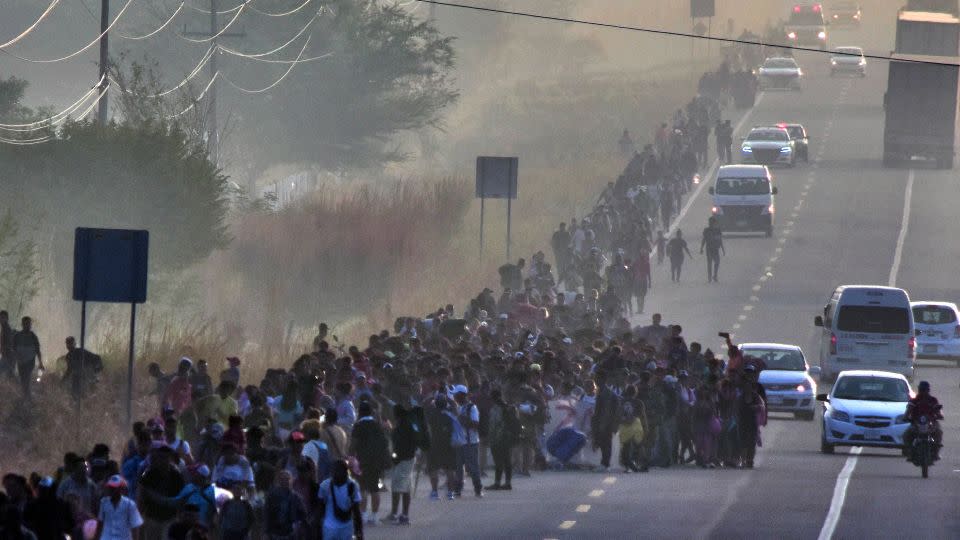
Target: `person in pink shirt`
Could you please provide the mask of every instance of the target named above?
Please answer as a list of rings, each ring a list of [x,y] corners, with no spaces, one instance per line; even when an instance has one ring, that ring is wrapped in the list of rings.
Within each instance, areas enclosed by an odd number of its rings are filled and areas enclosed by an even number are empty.
[[[191,405],[192,391],[192,387],[190,380],[192,361],[184,356],[179,362],[177,374],[171,381],[167,387],[162,400],[163,405],[171,408],[178,416]]]

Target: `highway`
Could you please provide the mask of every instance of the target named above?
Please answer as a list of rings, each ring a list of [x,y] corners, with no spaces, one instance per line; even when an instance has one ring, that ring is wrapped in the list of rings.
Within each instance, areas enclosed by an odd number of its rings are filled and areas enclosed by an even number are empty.
[[[802,93],[764,93],[756,107],[740,119],[739,138],[750,126],[786,121],[801,121],[811,134],[810,163],[775,171],[777,219],[775,235],[728,235],[718,284],[707,284],[703,257],[698,257],[684,267],[683,283],[671,284],[667,267],[656,267],[647,313],[636,320],[641,324],[654,310],[664,314],[665,322],[683,324],[685,337],[721,351],[717,331],[730,330],[738,342],[767,341],[799,344],[812,364],[818,364],[819,330],[811,324],[836,286],[844,283],[892,284],[907,289],[914,300],[958,300],[956,263],[960,258],[955,217],[958,198],[956,172],[924,168],[892,170],[881,168],[886,64],[873,60],[867,79],[828,78],[827,56],[802,53],[797,57],[807,76]],[[960,392],[958,367],[947,362],[921,361],[917,380],[929,380],[945,408],[943,456],[927,480],[895,451],[865,449],[858,455],[840,447],[835,455],[820,454],[820,415],[812,423],[775,416],[764,431],[756,470],[703,470],[691,467],[656,469],[645,475],[613,473],[541,473],[514,481],[514,491],[489,493],[485,499],[431,502],[423,479],[411,512],[414,526],[403,528],[385,525],[370,530],[371,538],[776,538],[780,539],[855,538],[960,538]],[[693,198],[680,224],[694,252],[711,207],[705,187]],[[852,45],[866,29],[846,33]]]

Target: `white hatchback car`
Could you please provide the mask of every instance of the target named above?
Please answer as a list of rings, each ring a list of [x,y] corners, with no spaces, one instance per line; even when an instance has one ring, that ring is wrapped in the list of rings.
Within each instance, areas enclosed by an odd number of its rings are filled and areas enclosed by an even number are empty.
[[[866,77],[867,60],[861,47],[838,47],[830,59],[831,69],[830,73],[831,77],[841,74],[853,74],[862,77]]]
[[[766,343],[747,343],[739,346],[744,355],[758,358],[764,362],[765,368],[760,372],[759,381],[765,391],[767,398],[767,411],[791,413],[798,419],[813,420],[815,416],[817,386],[812,376],[819,376],[819,368],[809,366],[800,347],[793,345]]]
[[[960,311],[955,303],[945,302],[911,302],[911,308],[914,316],[915,328],[921,332],[917,337],[917,357],[947,359],[960,361]]]
[[[901,448],[903,444],[903,435],[910,425],[905,416],[907,405],[912,393],[908,381],[903,375],[881,371],[841,371],[829,395],[820,393],[816,398],[824,403],[821,449],[823,453],[833,453],[835,446],[860,446]]]

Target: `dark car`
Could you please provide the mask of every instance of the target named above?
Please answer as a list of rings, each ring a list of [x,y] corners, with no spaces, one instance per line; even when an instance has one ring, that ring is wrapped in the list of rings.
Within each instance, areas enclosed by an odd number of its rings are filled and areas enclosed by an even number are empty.
[[[843,25],[850,25],[859,26],[861,22],[862,12],[859,4],[855,2],[837,2],[832,5],[831,10],[831,14],[829,18],[832,24]]]
[[[787,130],[792,141],[794,141],[797,154],[797,159],[803,160],[805,162],[809,162],[809,137],[804,127],[800,124],[793,124],[781,123],[777,125]]]

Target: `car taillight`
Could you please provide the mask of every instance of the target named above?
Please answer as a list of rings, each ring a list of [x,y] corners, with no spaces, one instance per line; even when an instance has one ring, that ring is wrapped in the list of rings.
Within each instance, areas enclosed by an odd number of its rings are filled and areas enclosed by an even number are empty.
[[[916,341],[915,337],[911,336],[909,339],[908,344],[908,358],[912,358],[914,355],[916,345]]]
[[[955,327],[954,337],[956,338],[960,338],[960,325],[959,325]]]
[[[837,338],[835,334],[831,333],[830,342],[830,354],[833,355],[837,354]]]

